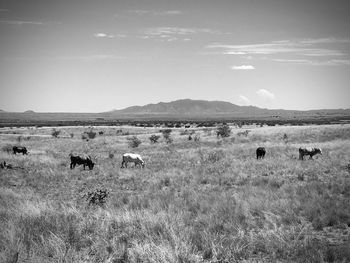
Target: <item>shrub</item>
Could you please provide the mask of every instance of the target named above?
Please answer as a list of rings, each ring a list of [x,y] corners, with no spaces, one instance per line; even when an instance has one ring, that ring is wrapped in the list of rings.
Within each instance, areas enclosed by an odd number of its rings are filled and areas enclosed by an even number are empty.
[[[159,135],[151,135],[149,138],[149,139],[151,142],[152,143],[157,143],[160,137]]]
[[[3,153],[4,152],[11,153],[13,149],[13,146],[9,144],[6,144],[8,145],[4,145],[2,148]]]
[[[137,138],[137,136],[132,136],[134,137],[127,138],[129,146],[132,148],[136,148],[137,147],[142,143],[140,139]]]
[[[218,127],[216,133],[217,131],[217,137],[229,137],[231,133],[231,128],[226,124],[224,124]]]
[[[101,190],[103,189],[97,189],[95,190],[90,192],[90,191],[85,194],[84,195],[84,196],[88,202],[89,205],[104,205],[109,194],[110,193],[106,190],[108,189]]]
[[[164,129],[166,130],[161,130],[161,134],[162,133],[164,138],[167,144],[168,143],[172,143],[173,141],[173,140],[170,135],[172,131],[171,129]]]
[[[74,137],[74,133],[70,133],[70,137],[73,138]]]
[[[194,142],[195,140],[196,142],[200,141],[200,135],[199,134],[195,134],[194,138]]]
[[[238,132],[237,135],[239,136],[243,136],[247,137],[250,131],[251,130],[246,130],[243,132]]]
[[[105,133],[103,131],[99,131],[99,135],[103,135]]]
[[[56,138],[58,138],[58,135],[62,132],[59,130],[53,129],[51,133],[52,136]]]
[[[86,133],[89,139],[94,139],[96,136],[96,132],[93,132],[91,129],[88,133],[87,131]]]
[[[109,153],[109,158],[112,159],[114,158],[114,154],[113,153]]]

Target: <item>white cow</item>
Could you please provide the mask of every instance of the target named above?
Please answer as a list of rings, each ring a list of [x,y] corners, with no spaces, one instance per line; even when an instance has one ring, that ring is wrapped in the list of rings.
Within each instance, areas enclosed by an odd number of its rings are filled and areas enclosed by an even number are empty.
[[[139,154],[128,153],[124,153],[122,157],[122,161],[121,168],[124,168],[124,164],[126,169],[127,167],[127,163],[129,162],[133,162],[135,165],[140,164],[143,169],[145,165],[145,163]]]

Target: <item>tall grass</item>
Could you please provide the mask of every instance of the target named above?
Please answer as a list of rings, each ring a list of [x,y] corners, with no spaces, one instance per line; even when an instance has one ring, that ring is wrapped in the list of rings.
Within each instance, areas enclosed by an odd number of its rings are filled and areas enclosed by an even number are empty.
[[[127,136],[100,136],[87,142],[76,138],[42,138],[25,142],[30,154],[26,156],[16,156],[4,151],[0,153],[0,159],[20,167],[12,170],[0,170],[0,262],[6,262],[18,258],[18,262],[343,262],[350,261],[350,177],[346,167],[350,151],[349,126],[318,126],[314,127],[282,127],[253,129],[246,137],[234,140],[217,138],[215,134],[197,130],[202,139],[198,142],[188,141],[187,136],[172,131],[173,143],[152,144],[148,139],[149,133],[146,129],[144,134],[138,133],[138,137],[143,143],[136,149],[146,160],[146,169],[132,168],[120,170],[121,155],[128,150]],[[97,164],[93,171],[83,171],[80,166],[70,171],[68,154],[72,151],[91,154]],[[314,160],[298,161],[297,156],[298,148],[301,144],[322,146],[324,154]],[[109,189],[107,202],[100,206],[88,204],[83,194],[95,189]],[[266,146],[267,154],[264,160],[255,160],[255,148],[261,145]],[[10,138],[4,136],[0,142],[0,147],[13,143]],[[288,143],[283,138],[284,132],[288,137]],[[116,157],[110,158],[110,152]]]

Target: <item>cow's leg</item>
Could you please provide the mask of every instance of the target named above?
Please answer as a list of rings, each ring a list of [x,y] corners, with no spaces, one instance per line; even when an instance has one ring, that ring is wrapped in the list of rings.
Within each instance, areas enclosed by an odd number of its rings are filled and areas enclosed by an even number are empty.
[[[73,163],[71,161],[70,165],[70,169],[73,169]]]
[[[121,168],[124,168],[124,159],[121,164]]]
[[[84,171],[85,169],[86,164],[84,162],[83,167]]]

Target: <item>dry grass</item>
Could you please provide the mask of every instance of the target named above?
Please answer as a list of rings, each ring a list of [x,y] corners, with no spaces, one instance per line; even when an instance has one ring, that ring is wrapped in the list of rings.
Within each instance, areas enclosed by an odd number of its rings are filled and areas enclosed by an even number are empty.
[[[83,141],[79,135],[85,128],[61,128],[66,137],[36,136],[35,130],[19,130],[24,135],[31,134],[30,139],[18,141],[17,136],[1,134],[0,149],[0,160],[12,164],[15,169],[0,169],[0,262],[10,262],[18,255],[18,262],[350,262],[350,174],[348,169],[350,152],[350,125],[334,125],[332,126],[253,128],[247,137],[235,135],[247,129],[233,129],[231,138],[217,139],[214,131],[197,129],[195,133],[200,135],[200,141],[188,141],[188,136],[180,129],[172,132],[173,143],[168,144],[160,138],[159,143],[153,144],[148,139],[151,134],[160,134],[158,130],[123,127],[130,135],[135,134],[143,143],[136,149],[128,148],[127,136],[112,127],[95,129],[104,133],[89,141]],[[70,171],[68,154],[72,152],[91,154],[96,164],[93,171],[83,171],[82,166]],[[120,169],[122,153],[132,151],[140,153],[146,162],[146,169],[135,168]],[[314,160],[298,161],[298,149],[302,144],[322,147],[324,154]],[[109,195],[106,204],[89,205],[83,195],[93,189],[108,189]],[[6,151],[7,146],[17,144],[25,145],[30,152],[28,156],[14,155]],[[255,149],[259,146],[265,146],[267,150],[266,159],[255,160]],[[40,129],[37,134],[49,135],[51,130]],[[78,135],[71,138],[70,133]],[[285,132],[288,138],[283,140]]]

